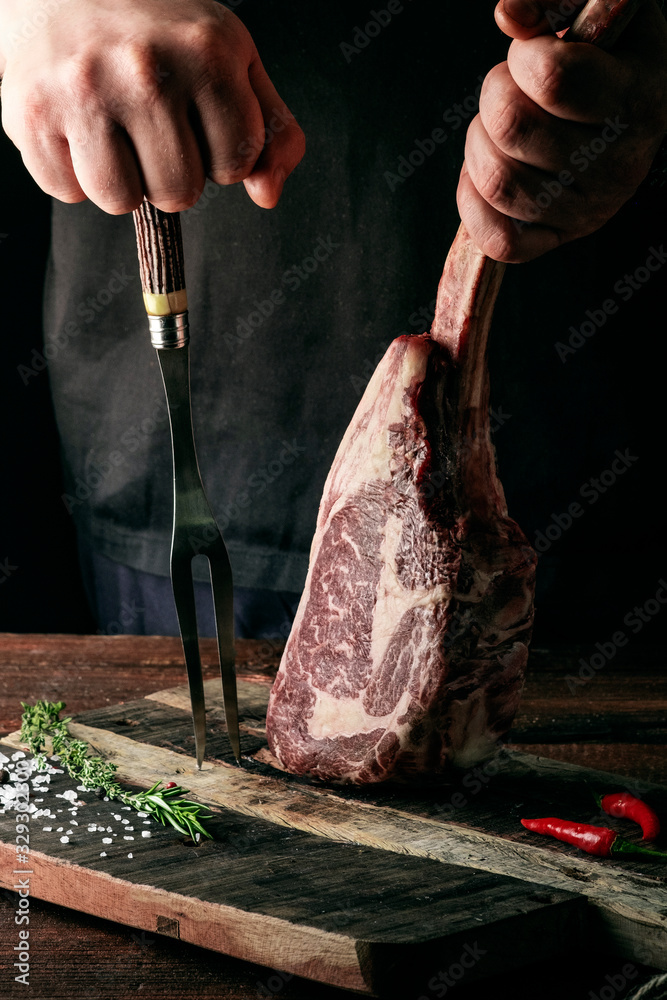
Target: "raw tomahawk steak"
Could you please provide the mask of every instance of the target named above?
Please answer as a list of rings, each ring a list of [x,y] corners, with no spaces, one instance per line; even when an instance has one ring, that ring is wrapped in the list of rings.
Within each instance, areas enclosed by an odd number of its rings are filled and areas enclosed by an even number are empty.
[[[510,727],[519,702],[532,624],[536,557],[519,527],[509,518],[490,440],[486,341],[493,307],[503,269],[476,250],[462,226],[446,262],[431,334],[399,337],[392,343],[369,384],[339,448],[324,488],[305,588],[272,692],[266,719],[270,750],[289,771],[338,782],[367,783],[445,771],[449,765],[466,766],[488,757]]]

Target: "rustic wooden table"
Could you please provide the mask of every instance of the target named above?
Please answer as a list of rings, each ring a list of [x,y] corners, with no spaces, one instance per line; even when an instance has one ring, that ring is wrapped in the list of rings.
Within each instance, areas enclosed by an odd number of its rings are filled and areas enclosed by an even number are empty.
[[[28,994],[35,1000],[119,1000],[140,995],[148,1000],[236,1000],[276,996],[283,1000],[342,1000],[352,994],[295,978],[191,946],[37,901],[31,903],[31,969],[29,990],[14,981],[11,926],[19,896],[4,889],[0,894],[0,910],[4,929],[0,942],[0,997],[10,999]],[[521,709],[509,745],[536,754],[667,785],[667,687],[664,676],[664,654],[659,649],[625,649],[608,659],[594,647],[533,651]],[[179,640],[173,638],[40,635],[1,635],[0,640],[0,737],[20,727],[20,701],[65,700],[69,714],[130,700],[186,681]],[[488,996],[490,986],[497,1000],[534,997],[579,1000],[622,998],[650,975],[650,970],[608,955],[593,953],[583,967],[577,958],[554,965],[536,965],[493,982],[474,985],[456,984],[456,1000],[474,1000]],[[238,674],[271,679],[277,667],[281,645],[268,641],[238,642]],[[204,641],[205,679],[214,678],[217,671],[214,642]],[[442,985],[423,1000],[444,996],[454,988]]]

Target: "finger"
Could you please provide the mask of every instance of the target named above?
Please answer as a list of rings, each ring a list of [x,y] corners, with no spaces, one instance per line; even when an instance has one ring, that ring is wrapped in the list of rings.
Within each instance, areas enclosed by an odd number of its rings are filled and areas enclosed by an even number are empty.
[[[114,215],[124,214],[138,207],[143,197],[142,181],[134,153],[127,136],[117,124],[97,117],[86,129],[71,129],[67,135],[72,167],[78,183],[85,196],[105,212]]]
[[[72,163],[69,146],[64,136],[35,134],[23,140],[19,148],[26,168],[41,189],[49,195],[65,203],[76,203],[86,200],[86,196],[77,179]]]
[[[626,102],[632,89],[633,71],[626,61],[587,43],[569,43],[556,37],[543,35],[523,42],[513,42],[510,47],[507,61],[511,76],[523,93],[545,110],[557,117],[584,123],[601,123],[609,116],[626,115]]]
[[[179,212],[192,207],[201,195],[206,179],[205,168],[199,143],[185,112],[166,105],[162,108],[154,108],[152,116],[148,118],[142,115],[128,123],[127,130],[139,167],[141,182],[140,187],[149,201],[158,208],[166,212]]]
[[[251,84],[259,102],[264,122],[264,146],[252,172],[243,182],[249,195],[260,207],[273,208],[280,198],[285,181],[301,160],[305,151],[305,137],[295,118],[281,99],[262,65],[260,59],[256,59],[251,66],[249,75]]]
[[[567,4],[559,0],[500,0],[495,9],[496,23],[505,34],[515,39],[524,40],[545,34],[552,34],[565,30],[572,22],[585,4],[587,0],[568,0]]]
[[[564,240],[559,231],[543,226],[512,219],[491,207],[477,191],[464,164],[457,191],[457,202],[461,218],[475,244],[490,258],[507,263],[516,263],[531,260],[559,246]]]
[[[206,173],[218,184],[229,185],[244,180],[251,172],[261,152],[264,142],[264,129],[261,108],[247,76],[235,78],[218,78],[210,80],[195,98],[195,121]]]
[[[510,73],[507,62],[494,67],[485,78],[480,96],[479,113],[483,127],[495,145],[506,154],[522,162],[549,171],[569,168],[572,152],[591,139],[591,126],[565,121],[550,114],[529,98],[515,82]]]
[[[479,194],[499,213],[524,222],[537,223],[582,236],[586,226],[589,231],[600,225],[624,203],[634,190],[625,179],[615,180],[608,170],[589,162],[585,176],[573,169],[543,170],[521,162],[507,155],[492,142],[479,116],[471,123],[466,140],[465,159],[470,178]]]
[[[34,116],[26,116],[24,104],[13,85],[13,74],[10,68],[6,73],[2,86],[2,127],[15,146],[20,150],[25,166],[40,188],[51,196],[68,203],[75,203],[86,199],[76,178],[72,165],[68,143],[62,132],[61,122],[52,118],[50,114],[50,94],[43,94],[35,87],[32,97]],[[17,92],[17,100],[13,99]]]
[[[491,207],[502,214],[524,222],[536,222],[568,228],[576,224],[586,206],[574,185],[574,175],[568,172],[566,184],[561,182],[553,172],[539,169],[517,161],[496,147],[486,132],[479,116],[470,125],[466,139],[465,162],[470,179],[477,191]]]

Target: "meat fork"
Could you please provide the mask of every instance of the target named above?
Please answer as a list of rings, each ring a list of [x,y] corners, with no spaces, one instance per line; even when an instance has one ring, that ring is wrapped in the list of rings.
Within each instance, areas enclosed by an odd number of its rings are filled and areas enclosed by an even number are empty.
[[[213,597],[225,714],[228,734],[236,760],[240,764],[240,752],[233,624],[233,586],[231,566],[224,541],[205,496],[197,460],[191,414],[188,318],[180,221],[178,214],[163,213],[145,200],[134,213],[142,288],[152,344],[156,349],[164,384],[169,414],[173,457],[174,511],[170,565],[172,585],[188,677],[193,716],[197,767],[201,768],[205,751],[205,704],[191,563],[195,555],[202,554],[208,558]]]

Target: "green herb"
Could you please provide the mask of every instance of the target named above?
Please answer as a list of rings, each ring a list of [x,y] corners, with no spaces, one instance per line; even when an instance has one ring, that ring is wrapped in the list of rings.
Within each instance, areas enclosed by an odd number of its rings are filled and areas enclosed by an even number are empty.
[[[213,818],[202,804],[180,797],[189,791],[177,785],[163,788],[160,780],[146,791],[134,793],[124,791],[115,779],[116,765],[98,756],[89,756],[90,747],[85,741],[73,738],[67,728],[71,718],[59,719],[60,713],[66,706],[63,702],[52,703],[40,700],[33,706],[22,702],[23,711],[20,737],[30,748],[40,769],[48,767],[45,746],[47,737],[51,739],[53,751],[70,775],[90,790],[101,788],[109,798],[117,800],[137,810],[145,812],[165,825],[170,825],[180,832],[197,840],[197,834],[212,840],[211,835],[200,822]]]

